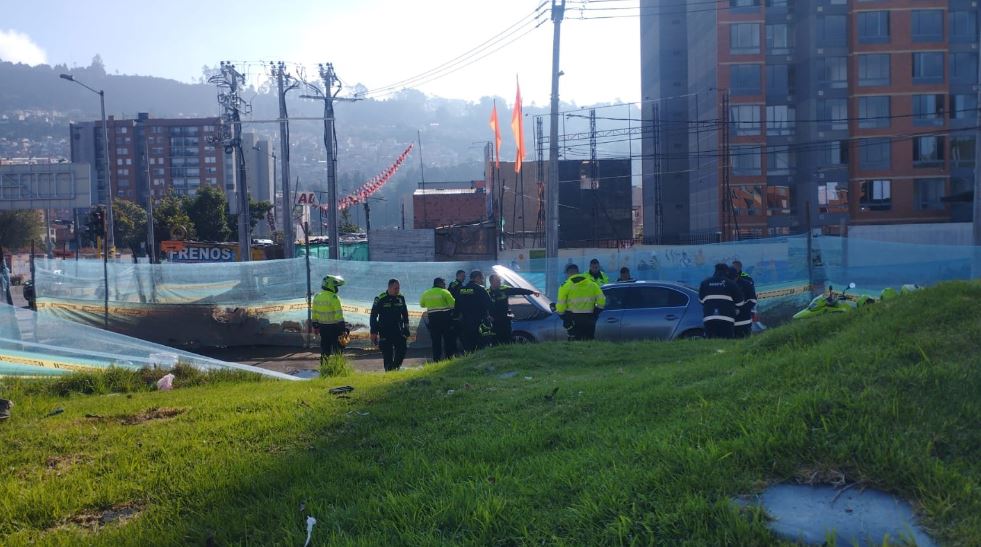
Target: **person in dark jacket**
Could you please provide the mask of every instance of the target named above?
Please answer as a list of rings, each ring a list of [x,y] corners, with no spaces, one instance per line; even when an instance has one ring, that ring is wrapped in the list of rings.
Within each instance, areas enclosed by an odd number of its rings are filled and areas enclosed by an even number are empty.
[[[463,351],[469,353],[478,350],[482,345],[481,325],[488,320],[492,304],[491,299],[483,285],[484,281],[482,271],[475,270],[470,273],[470,280],[468,284],[460,288],[456,297],[455,309],[460,318],[460,339]]]
[[[446,336],[447,358],[462,354],[459,343],[461,326],[459,314],[454,310],[450,312],[450,319],[448,328],[445,335]],[[447,288],[454,300],[459,296],[459,291],[466,283],[466,271],[457,269],[454,280],[450,282]]]
[[[463,270],[457,270],[455,275],[455,279],[451,281],[447,289],[451,294],[454,298],[454,299],[458,297],[459,290],[466,284],[466,272]]]
[[[618,279],[615,281],[619,283],[628,282],[635,282],[635,278],[632,278],[630,270],[628,267],[625,266],[620,268],[620,273]]]
[[[492,327],[495,344],[508,344],[513,341],[512,332],[512,319],[509,306],[509,296],[533,295],[538,296],[540,293],[527,289],[512,287],[502,284],[501,277],[493,273],[489,277],[489,287],[488,294],[492,302],[490,314],[492,319]]]
[[[703,322],[707,338],[734,338],[734,326],[737,307],[742,305],[743,297],[738,285],[729,278],[729,268],[725,263],[715,264],[714,274],[702,282],[699,291],[699,299],[703,306]]]
[[[370,316],[370,328],[371,340],[382,350],[384,367],[386,371],[397,370],[401,367],[405,356],[409,334],[408,321],[408,311],[404,297],[400,293],[400,282],[396,279],[389,279],[387,291],[375,297]]]
[[[737,260],[732,262],[732,268],[735,272],[736,276],[735,280],[742,293],[744,298],[744,302],[742,306],[738,308],[734,328],[735,338],[741,338],[749,337],[752,332],[753,317],[757,303],[757,294],[755,288],[755,282],[752,277],[742,270],[742,262]]]

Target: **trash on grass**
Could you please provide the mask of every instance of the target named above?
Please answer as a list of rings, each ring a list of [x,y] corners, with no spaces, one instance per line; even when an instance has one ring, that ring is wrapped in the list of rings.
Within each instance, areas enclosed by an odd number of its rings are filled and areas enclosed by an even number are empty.
[[[64,408],[58,407],[48,413],[46,416],[47,417],[55,416],[60,414],[64,412]]]
[[[355,387],[348,385],[340,386],[328,389],[329,394],[338,395],[348,393],[353,391]]]
[[[307,535],[306,540],[303,547],[309,546],[311,542],[313,528],[317,521],[313,516],[308,516],[306,520],[307,530]]]
[[[0,421],[8,420],[11,416],[11,409],[14,405],[13,401],[8,400],[4,399],[0,399]]]
[[[175,378],[174,374],[168,373],[156,382],[156,386],[158,390],[164,391],[173,390],[173,382]]]

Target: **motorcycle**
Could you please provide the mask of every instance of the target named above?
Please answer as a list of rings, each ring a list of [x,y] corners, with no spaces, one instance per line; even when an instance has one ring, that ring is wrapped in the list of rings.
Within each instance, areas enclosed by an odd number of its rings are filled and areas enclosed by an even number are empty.
[[[857,296],[853,294],[848,294],[848,290],[855,289],[856,287],[855,283],[849,283],[846,289],[839,293],[835,292],[833,286],[829,286],[828,293],[814,298],[805,309],[801,310],[793,315],[793,319],[801,319],[825,314],[842,313],[847,313],[852,311],[859,307],[874,303],[875,299],[865,296]]]

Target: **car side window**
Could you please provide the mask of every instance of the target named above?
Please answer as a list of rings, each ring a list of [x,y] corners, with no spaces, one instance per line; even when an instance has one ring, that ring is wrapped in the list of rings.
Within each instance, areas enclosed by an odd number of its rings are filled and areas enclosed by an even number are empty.
[[[640,287],[636,289],[637,296],[629,302],[629,308],[650,308],[681,307],[686,306],[688,302],[688,297],[678,291],[662,287]]]
[[[605,310],[621,310],[629,307],[628,303],[628,289],[616,288],[612,289],[607,289],[603,291],[606,299],[606,303]]]

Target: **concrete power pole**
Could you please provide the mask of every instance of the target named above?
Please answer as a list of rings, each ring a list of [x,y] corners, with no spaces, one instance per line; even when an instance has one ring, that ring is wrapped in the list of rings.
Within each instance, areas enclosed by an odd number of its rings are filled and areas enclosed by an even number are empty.
[[[335,126],[333,101],[341,89],[341,84],[335,73],[332,63],[319,64],[319,72],[324,84],[324,139],[327,157],[328,206],[329,242],[329,258],[335,260],[339,259],[338,213],[337,208],[339,200],[337,195],[336,172],[336,157]]]
[[[214,76],[208,80],[219,88],[218,98],[223,120],[220,138],[226,153],[231,154],[233,172],[239,207],[238,221],[239,261],[246,262],[251,260],[251,228],[248,191],[246,177],[244,156],[241,145],[241,109],[249,113],[250,108],[239,95],[239,86],[244,83],[244,76],[236,70],[231,62],[221,62],[220,67],[220,74]]]
[[[279,108],[281,153],[280,153],[282,184],[282,217],[284,245],[284,258],[291,258],[295,256],[294,250],[295,237],[292,210],[293,206],[292,201],[290,173],[290,161],[288,116],[286,105],[286,93],[290,90],[296,88],[298,84],[289,75],[285,74],[285,66],[283,61],[271,66],[277,82]]]
[[[546,273],[546,291],[549,297],[556,297],[558,286],[559,200],[558,134],[559,82],[560,31],[565,7],[565,0],[551,0],[551,17],[554,25],[551,94],[550,134],[549,141],[549,172],[546,205],[546,256],[547,260]]]

